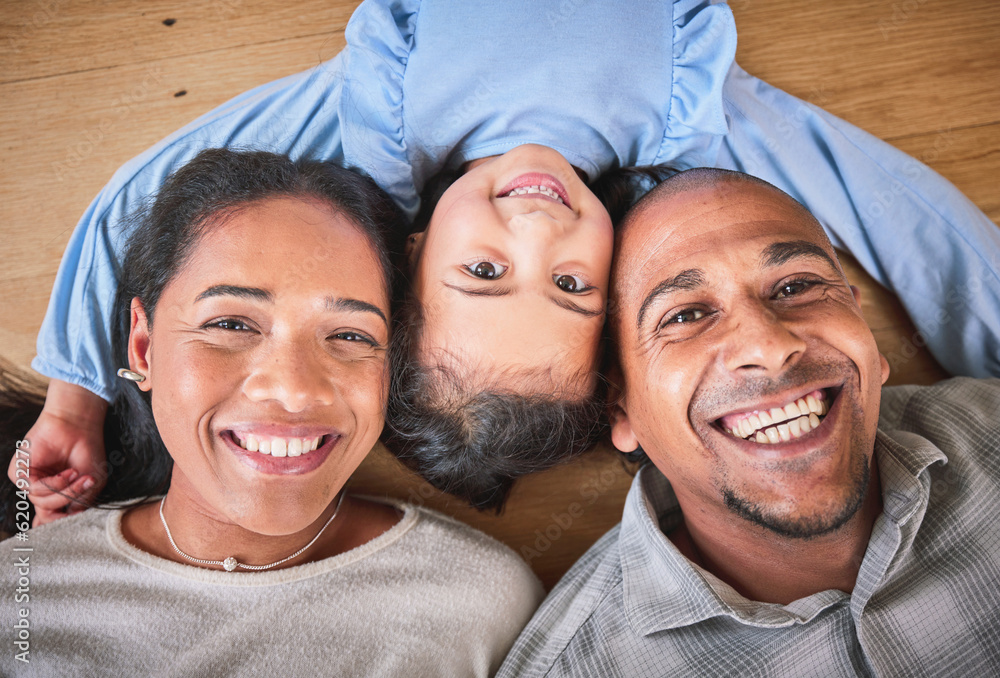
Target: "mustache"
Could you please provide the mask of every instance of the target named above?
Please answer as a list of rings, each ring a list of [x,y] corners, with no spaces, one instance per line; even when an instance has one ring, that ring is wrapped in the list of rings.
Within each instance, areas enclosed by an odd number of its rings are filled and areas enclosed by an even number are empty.
[[[817,383],[824,383],[830,385],[840,384],[852,380],[857,371],[853,363],[845,359],[822,358],[798,363],[785,371],[777,378],[750,375],[736,378],[729,382],[698,389],[693,396],[689,410],[689,416],[698,413],[712,413],[712,420],[725,413],[733,410],[733,404],[749,405],[788,392],[806,388]],[[693,415],[691,421],[698,421]]]

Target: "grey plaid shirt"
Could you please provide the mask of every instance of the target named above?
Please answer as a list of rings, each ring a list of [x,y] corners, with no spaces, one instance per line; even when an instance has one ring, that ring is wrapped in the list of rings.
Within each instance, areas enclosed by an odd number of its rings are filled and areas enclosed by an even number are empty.
[[[751,601],[683,556],[664,535],[681,522],[680,510],[667,480],[651,465],[637,474],[626,501],[622,522],[598,541],[562,579],[521,635],[502,667],[499,676],[870,676],[1000,676],[1000,381],[958,378],[930,387],[885,388],[875,451],[882,485],[883,513],[876,521],[852,595],[829,589],[784,606]]]

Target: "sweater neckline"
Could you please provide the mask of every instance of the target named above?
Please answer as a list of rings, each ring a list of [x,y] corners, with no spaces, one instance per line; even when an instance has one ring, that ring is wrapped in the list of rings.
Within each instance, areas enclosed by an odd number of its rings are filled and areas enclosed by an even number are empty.
[[[397,542],[419,522],[420,514],[413,505],[386,499],[384,503],[401,511],[403,515],[399,521],[387,531],[362,545],[338,555],[312,562],[277,570],[258,572],[225,572],[179,563],[151,554],[136,547],[127,541],[122,533],[121,522],[126,509],[111,510],[106,520],[106,536],[112,548],[128,559],[141,565],[176,577],[213,585],[242,587],[269,586],[283,584],[311,578],[350,566],[371,556]]]

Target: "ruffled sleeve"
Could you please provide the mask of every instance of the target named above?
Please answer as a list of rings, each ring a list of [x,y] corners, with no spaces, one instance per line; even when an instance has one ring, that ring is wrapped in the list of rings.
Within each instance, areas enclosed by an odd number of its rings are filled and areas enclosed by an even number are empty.
[[[734,61],[737,41],[735,23],[730,7],[723,4],[711,4],[703,0],[680,0],[673,3],[673,31],[671,87],[667,125],[657,162],[668,162],[686,168],[713,164],[722,138],[728,132],[722,93],[727,74]]]
[[[344,32],[349,49],[344,52],[344,86],[339,104],[346,164],[360,169],[369,175],[392,196],[411,219],[419,207],[419,197],[414,185],[403,129],[403,79],[412,46],[419,0],[386,0],[377,2],[369,0],[358,7]]]

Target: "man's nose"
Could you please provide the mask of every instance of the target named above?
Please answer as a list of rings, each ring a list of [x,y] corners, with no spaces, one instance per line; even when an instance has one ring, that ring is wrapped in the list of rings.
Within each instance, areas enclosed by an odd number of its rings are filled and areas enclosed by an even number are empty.
[[[769,376],[776,376],[799,360],[806,348],[806,343],[787,322],[763,303],[752,303],[743,308],[733,320],[732,327],[727,334],[723,358],[728,371],[750,371]]]
[[[314,347],[309,346],[307,342],[287,340],[278,342],[256,356],[250,375],[244,383],[244,393],[252,402],[276,401],[288,412],[301,412],[314,405],[330,405],[337,396],[337,389],[328,366]]]

